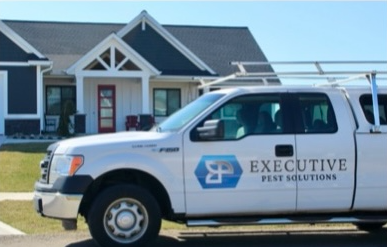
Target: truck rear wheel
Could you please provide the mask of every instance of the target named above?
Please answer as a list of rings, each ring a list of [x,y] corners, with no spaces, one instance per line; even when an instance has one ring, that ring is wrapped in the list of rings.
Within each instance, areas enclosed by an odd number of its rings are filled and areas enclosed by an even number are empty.
[[[161,226],[161,213],[157,202],[151,194],[146,190],[137,186],[127,185],[118,185],[106,189],[96,198],[88,214],[88,224],[90,232],[93,238],[100,246],[119,247],[133,247],[143,245],[157,237]]]

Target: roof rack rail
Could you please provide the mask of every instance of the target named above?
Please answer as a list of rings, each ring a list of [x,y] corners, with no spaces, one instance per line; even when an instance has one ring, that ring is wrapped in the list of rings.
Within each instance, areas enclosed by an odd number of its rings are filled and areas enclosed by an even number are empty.
[[[333,85],[336,83],[347,80],[352,81],[365,77],[363,75],[374,73],[380,75],[387,75],[387,68],[385,67],[381,70],[370,69],[358,70],[331,70],[323,69],[323,66],[361,66],[369,65],[378,66],[387,65],[387,61],[296,61],[256,62],[248,61],[244,62],[240,61],[236,61],[229,64],[235,66],[240,70],[238,72],[207,82],[201,78],[194,78],[201,82],[200,88],[204,88],[238,78],[246,78],[263,80],[264,84],[270,84],[266,81],[269,79],[281,79],[314,80],[326,80],[332,83],[326,85]],[[287,67],[303,66],[303,67],[312,65],[313,70],[309,68],[308,69],[296,70],[277,71],[249,72],[247,68],[254,66],[256,69],[263,66],[269,66],[267,65],[274,66],[289,66]],[[387,76],[379,77],[378,80],[387,80]],[[349,76],[357,75],[354,77],[349,77]]]

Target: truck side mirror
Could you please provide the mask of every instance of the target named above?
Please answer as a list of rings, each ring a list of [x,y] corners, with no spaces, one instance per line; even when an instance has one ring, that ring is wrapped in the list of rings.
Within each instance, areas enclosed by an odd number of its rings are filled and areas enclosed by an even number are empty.
[[[208,120],[204,123],[203,127],[198,127],[197,130],[201,139],[208,140],[216,140],[223,139],[224,137],[224,124],[223,120],[215,119],[217,120]]]

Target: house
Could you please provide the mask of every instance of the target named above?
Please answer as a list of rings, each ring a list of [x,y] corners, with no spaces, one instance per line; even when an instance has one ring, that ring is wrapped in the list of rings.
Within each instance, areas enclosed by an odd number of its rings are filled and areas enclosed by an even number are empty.
[[[18,133],[29,134],[38,134],[44,131],[55,130],[58,126],[59,116],[65,108],[75,113],[75,132],[80,133],[96,133],[125,131],[126,115],[150,114],[159,122],[196,98],[202,93],[198,88],[199,80],[211,81],[235,72],[236,68],[229,63],[233,61],[268,61],[247,27],[180,26],[176,25],[161,25],[144,10],[128,24],[43,22],[0,20],[0,134],[13,135]],[[215,88],[240,85],[262,85],[264,80],[241,80],[236,79],[214,86]],[[259,70],[273,72],[271,66],[264,66]],[[52,120],[53,126],[46,125],[47,120]],[[268,83],[280,83],[277,79]]]

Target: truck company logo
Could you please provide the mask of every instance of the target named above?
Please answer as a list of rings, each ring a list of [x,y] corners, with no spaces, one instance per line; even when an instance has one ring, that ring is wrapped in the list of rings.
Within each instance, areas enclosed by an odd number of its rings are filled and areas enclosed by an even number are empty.
[[[200,161],[195,171],[195,174],[199,181],[203,189],[224,188],[235,188],[243,172],[241,167],[234,155],[214,156],[203,156]]]

